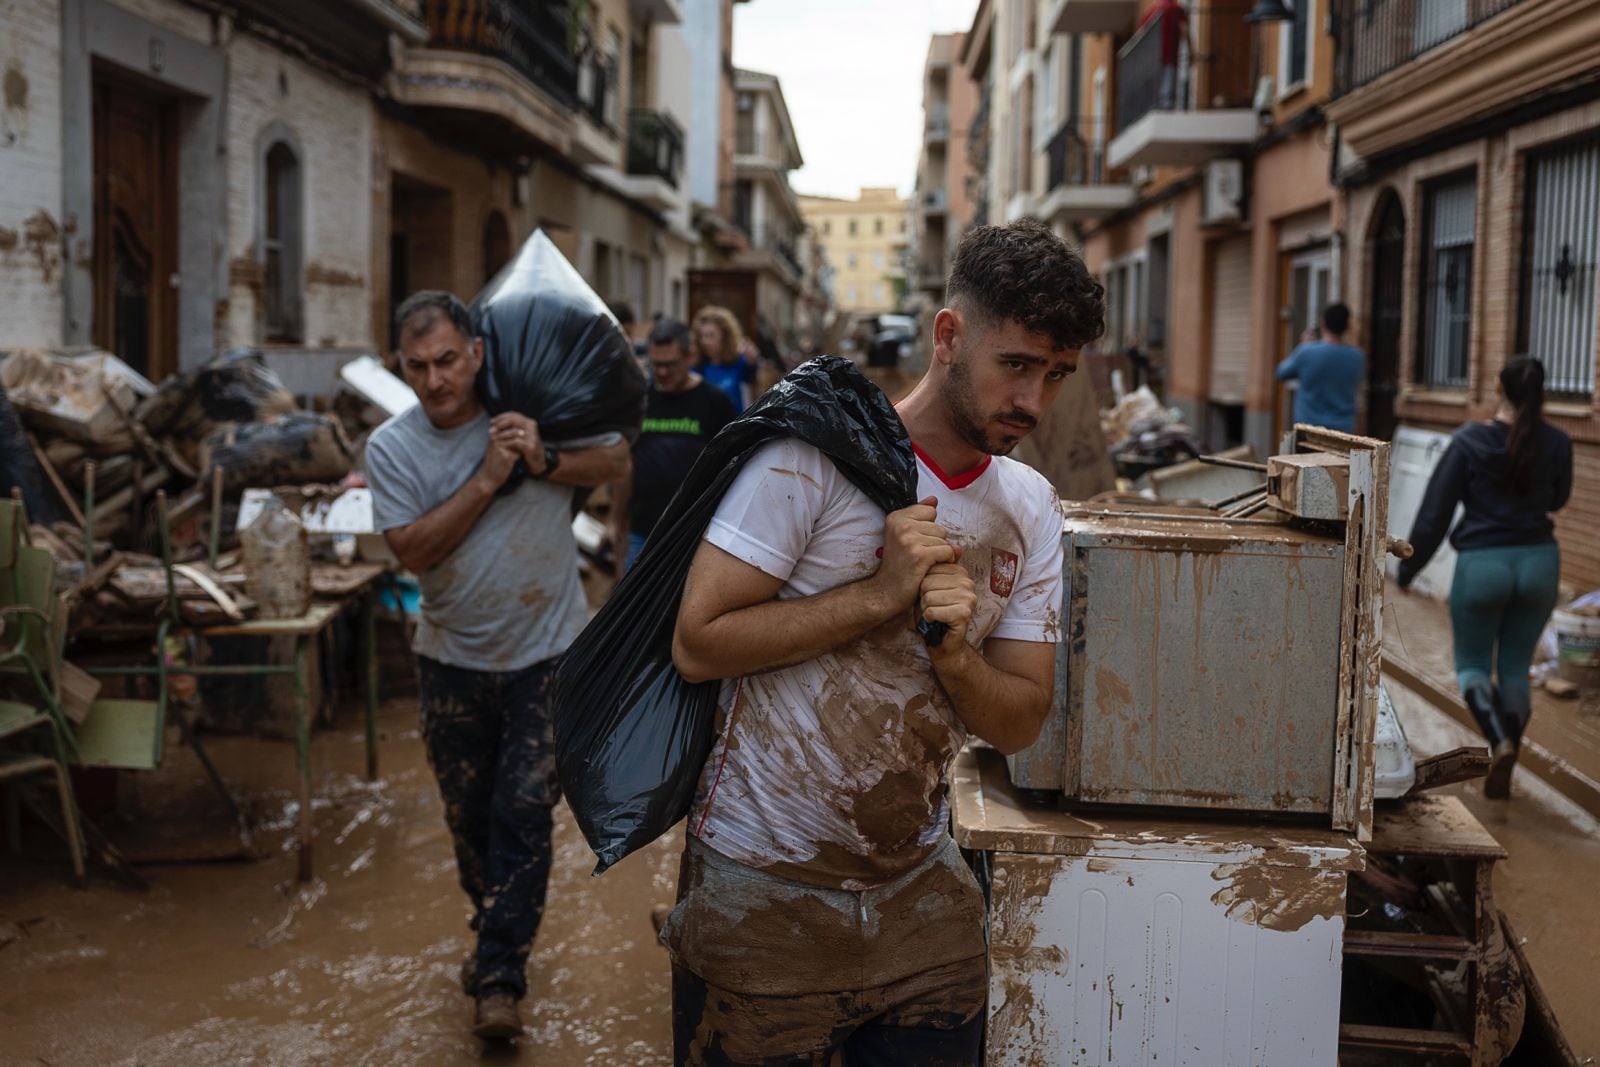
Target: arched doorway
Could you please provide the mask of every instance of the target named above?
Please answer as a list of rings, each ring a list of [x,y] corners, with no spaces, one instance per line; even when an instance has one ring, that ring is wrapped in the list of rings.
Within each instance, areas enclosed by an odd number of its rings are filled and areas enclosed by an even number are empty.
[[[483,279],[482,284],[486,286],[498,271],[511,258],[511,239],[508,225],[504,214],[497,210],[489,212],[485,225],[483,239]]]
[[[1370,346],[1368,365],[1367,435],[1385,440],[1392,439],[1397,424],[1395,405],[1399,389],[1402,303],[1404,294],[1403,273],[1406,226],[1404,210],[1399,197],[1392,188],[1382,192],[1368,243],[1368,262],[1370,266],[1369,304]]]

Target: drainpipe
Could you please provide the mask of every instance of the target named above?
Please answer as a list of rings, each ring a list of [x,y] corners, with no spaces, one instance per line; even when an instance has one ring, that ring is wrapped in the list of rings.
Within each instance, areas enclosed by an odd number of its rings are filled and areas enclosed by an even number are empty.
[[[1330,260],[1330,295],[1335,300],[1343,301],[1343,262],[1345,246],[1344,228],[1334,228],[1331,237]],[[1343,196],[1343,191],[1338,180],[1338,164],[1341,143],[1340,132],[1337,124],[1330,124],[1332,130],[1329,183],[1335,197]]]

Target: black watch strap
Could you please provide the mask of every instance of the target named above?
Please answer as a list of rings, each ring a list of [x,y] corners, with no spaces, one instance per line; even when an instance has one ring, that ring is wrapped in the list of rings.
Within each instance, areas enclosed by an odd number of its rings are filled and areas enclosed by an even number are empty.
[[[545,470],[538,476],[542,479],[548,477],[560,466],[560,452],[547,443],[544,447]]]

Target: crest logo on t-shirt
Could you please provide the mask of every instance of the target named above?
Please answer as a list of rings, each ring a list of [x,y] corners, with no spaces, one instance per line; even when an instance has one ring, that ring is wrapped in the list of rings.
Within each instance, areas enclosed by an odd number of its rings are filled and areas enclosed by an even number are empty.
[[[1001,597],[1009,597],[1013,590],[1017,575],[1018,557],[1014,553],[998,549],[991,549],[991,566],[989,583],[992,592]]]

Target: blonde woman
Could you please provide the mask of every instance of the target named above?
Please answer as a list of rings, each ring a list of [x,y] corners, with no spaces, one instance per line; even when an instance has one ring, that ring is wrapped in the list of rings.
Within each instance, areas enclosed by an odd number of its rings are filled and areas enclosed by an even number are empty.
[[[756,376],[756,365],[754,348],[745,336],[733,312],[723,306],[707,305],[696,314],[693,321],[693,351],[698,371],[705,380],[723,391],[732,403],[736,414],[742,413],[751,401],[751,392]]]

